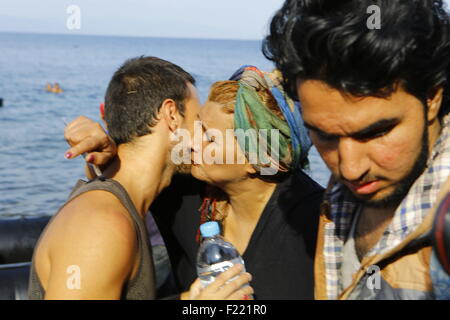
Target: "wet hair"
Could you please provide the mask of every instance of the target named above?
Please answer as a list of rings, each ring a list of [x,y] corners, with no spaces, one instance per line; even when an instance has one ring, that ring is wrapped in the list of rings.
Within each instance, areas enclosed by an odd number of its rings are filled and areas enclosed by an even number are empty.
[[[129,143],[135,138],[152,133],[151,128],[157,124],[158,120],[157,115],[164,100],[173,99],[181,115],[184,115],[185,107],[185,101],[189,98],[190,94],[188,83],[195,85],[195,81],[193,77],[180,67],[170,62],[154,57],[142,57],[128,60],[116,71],[111,80],[107,89],[105,99],[105,120],[107,124],[109,134],[117,144]]]
[[[283,75],[283,87],[293,99],[297,99],[296,86],[297,80],[318,80],[341,92],[360,97],[372,96],[385,98],[392,94],[399,86],[425,104],[427,98],[433,97],[437,89],[444,88],[443,101],[439,115],[440,119],[450,111],[450,22],[449,15],[444,9],[442,0],[287,0],[271,21],[269,35],[264,39],[263,52],[266,57],[274,62]],[[366,12],[370,5],[378,5],[380,9],[381,28],[372,30],[366,25],[371,14]]]

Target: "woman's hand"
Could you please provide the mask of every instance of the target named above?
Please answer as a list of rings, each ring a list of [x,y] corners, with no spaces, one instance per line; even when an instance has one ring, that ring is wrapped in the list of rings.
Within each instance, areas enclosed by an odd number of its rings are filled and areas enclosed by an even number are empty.
[[[67,159],[72,159],[84,153],[87,153],[86,157],[86,161],[92,164],[103,166],[108,164],[117,154],[117,147],[113,140],[108,136],[99,123],[95,122],[88,118],[83,116],[81,116],[68,124],[65,129],[64,136],[71,147],[65,154]]]
[[[182,300],[249,300],[254,292],[252,287],[248,285],[252,278],[249,273],[242,273],[244,266],[237,264],[232,267],[218,276],[215,281],[208,286],[204,288],[201,286],[200,279],[197,278],[195,282],[191,286],[189,291],[182,294],[181,297]]]

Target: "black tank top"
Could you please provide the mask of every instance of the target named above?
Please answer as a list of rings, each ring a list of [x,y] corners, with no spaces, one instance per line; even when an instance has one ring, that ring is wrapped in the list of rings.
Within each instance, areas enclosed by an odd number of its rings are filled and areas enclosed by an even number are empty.
[[[130,280],[124,285],[121,298],[128,300],[150,300],[155,299],[155,279],[151,248],[146,228],[144,222],[138,213],[128,194],[121,184],[111,179],[97,178],[88,182],[79,180],[70,195],[68,200],[58,211],[52,219],[58,214],[65,205],[78,196],[89,191],[98,190],[108,191],[116,196],[127,210],[134,222],[138,241],[140,260],[138,269],[133,279]],[[30,273],[28,293],[30,300],[37,300],[44,299],[45,293],[35,269],[34,262],[34,254],[33,256]]]

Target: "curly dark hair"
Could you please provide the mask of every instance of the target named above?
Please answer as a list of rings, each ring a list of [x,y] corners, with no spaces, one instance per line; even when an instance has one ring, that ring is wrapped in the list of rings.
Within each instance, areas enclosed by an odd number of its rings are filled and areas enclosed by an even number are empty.
[[[444,89],[442,106],[439,115],[441,119],[450,110],[450,19],[441,0],[287,0],[271,21],[269,34],[263,42],[263,52],[266,57],[274,62],[283,75],[285,89],[293,99],[297,99],[296,88],[296,80],[319,80],[342,92],[361,97],[367,96],[386,97],[393,93],[398,85],[423,102],[440,88]],[[370,5],[378,5],[381,13],[381,29],[369,29],[366,24],[371,14],[366,11]]]

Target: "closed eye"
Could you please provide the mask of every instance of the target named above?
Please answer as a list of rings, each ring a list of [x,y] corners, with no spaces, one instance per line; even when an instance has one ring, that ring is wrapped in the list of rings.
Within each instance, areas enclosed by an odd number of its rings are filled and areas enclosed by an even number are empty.
[[[211,137],[208,132],[208,129],[206,129],[202,121],[202,129],[204,133],[204,135],[206,138],[207,142],[211,143],[215,141],[215,140],[212,135]]]
[[[206,131],[205,134],[207,141],[211,143],[215,141],[213,137],[210,137],[208,133]]]

